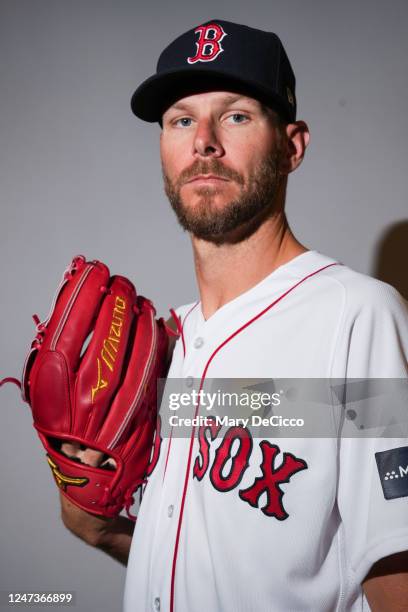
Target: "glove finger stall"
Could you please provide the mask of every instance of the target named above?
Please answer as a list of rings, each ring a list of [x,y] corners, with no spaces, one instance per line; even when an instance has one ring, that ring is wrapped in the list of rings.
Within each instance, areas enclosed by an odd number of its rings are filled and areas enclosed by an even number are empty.
[[[47,327],[47,332],[35,358],[31,369],[26,372],[30,394],[30,400],[36,428],[45,432],[71,432],[73,424],[73,392],[75,380],[75,371],[79,361],[82,346],[90,331],[103,295],[100,288],[109,278],[109,270],[103,264],[91,262],[85,264],[67,284],[59,297],[53,314]]]
[[[133,343],[126,375],[112,405],[108,416],[98,438],[98,442],[111,450],[117,448],[122,438],[131,426],[134,427],[135,420],[145,418],[145,414],[139,414],[143,403],[152,385],[156,386],[155,372],[155,366],[157,362],[160,334],[161,330],[155,318],[155,312],[150,302],[141,296],[138,297],[139,313],[134,333]]]
[[[77,436],[88,439],[94,439],[100,429],[122,376],[124,362],[127,354],[130,332],[135,319],[134,307],[136,303],[136,291],[133,285],[125,278],[117,276],[112,278],[108,292],[103,301],[95,326],[91,340],[78,370],[75,394],[76,409],[73,430]]]

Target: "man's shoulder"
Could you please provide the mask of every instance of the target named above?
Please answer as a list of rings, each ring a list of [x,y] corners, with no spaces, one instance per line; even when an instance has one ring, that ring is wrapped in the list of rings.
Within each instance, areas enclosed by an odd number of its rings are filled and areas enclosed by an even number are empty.
[[[366,274],[357,271],[337,260],[316,251],[311,251],[308,256],[299,261],[301,276],[316,270],[320,273],[313,277],[315,282],[309,284],[310,296],[320,303],[324,302],[328,308],[342,305],[347,311],[372,310],[393,310],[402,311],[407,310],[407,303],[397,290],[389,284]]]
[[[336,330],[336,348],[331,369],[332,377],[343,376],[361,378],[394,378],[405,377],[407,373],[408,329],[408,305],[399,292],[391,285],[342,265],[332,267],[331,281],[341,292],[341,305],[339,310],[339,324]]]
[[[385,310],[398,311],[407,313],[407,308],[408,304],[396,288],[385,282],[363,273],[357,271],[343,264],[330,267],[324,276],[327,281],[327,286],[331,284],[333,293],[341,294],[342,300],[346,308],[358,311],[361,309],[374,311],[379,310]]]

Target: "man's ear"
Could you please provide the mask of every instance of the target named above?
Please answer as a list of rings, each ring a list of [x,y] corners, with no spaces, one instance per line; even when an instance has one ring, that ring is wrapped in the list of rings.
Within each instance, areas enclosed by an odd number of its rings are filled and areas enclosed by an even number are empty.
[[[306,148],[309,144],[310,136],[308,125],[303,121],[297,121],[289,124],[285,128],[286,132],[286,136],[281,157],[280,170],[282,174],[288,174],[294,171],[302,162]]]

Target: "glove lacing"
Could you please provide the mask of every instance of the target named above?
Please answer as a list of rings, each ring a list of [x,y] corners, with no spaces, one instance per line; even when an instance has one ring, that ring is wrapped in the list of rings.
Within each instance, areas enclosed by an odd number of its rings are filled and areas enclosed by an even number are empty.
[[[136,522],[137,517],[130,512],[130,508],[135,502],[134,495],[140,486],[147,483],[147,479],[140,479],[136,483],[132,489],[128,489],[125,493],[123,499],[125,511],[126,511],[128,518],[134,522]],[[102,496],[98,504],[103,507],[112,506],[115,510],[121,503],[120,492],[116,498],[117,499],[112,499],[112,496],[108,486],[106,487]]]

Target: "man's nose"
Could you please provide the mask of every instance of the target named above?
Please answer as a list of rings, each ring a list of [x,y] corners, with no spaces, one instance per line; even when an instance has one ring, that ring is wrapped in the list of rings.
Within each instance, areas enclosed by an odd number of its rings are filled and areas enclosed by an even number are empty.
[[[210,157],[220,157],[225,153],[221,143],[213,122],[206,120],[198,122],[195,134],[193,146],[193,156]]]

